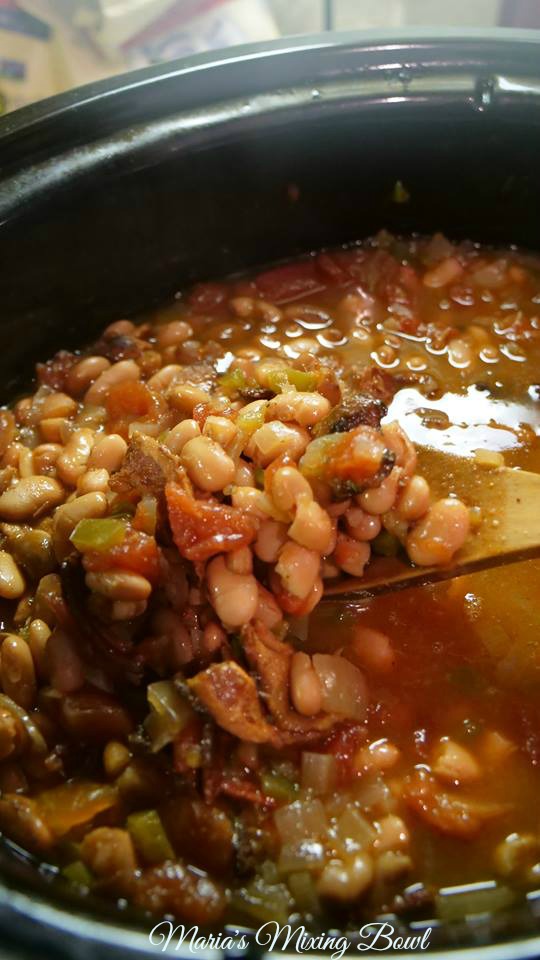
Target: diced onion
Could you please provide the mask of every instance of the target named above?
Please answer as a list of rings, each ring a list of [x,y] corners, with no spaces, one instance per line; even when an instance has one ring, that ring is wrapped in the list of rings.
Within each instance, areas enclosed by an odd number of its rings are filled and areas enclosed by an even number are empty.
[[[282,846],[278,862],[278,869],[280,873],[290,873],[305,870],[312,870],[319,871],[324,864],[325,856],[325,847],[320,841],[308,839],[304,839],[297,843],[286,843]]]
[[[316,794],[323,795],[331,792],[334,786],[336,777],[336,764],[335,757],[330,754],[324,754],[305,751],[302,753],[301,768],[301,784],[304,789],[310,790]]]
[[[324,838],[328,831],[328,823],[323,805],[320,800],[314,799],[296,801],[277,810],[274,816],[276,826],[282,841],[289,843],[295,843],[305,839],[315,839]]]

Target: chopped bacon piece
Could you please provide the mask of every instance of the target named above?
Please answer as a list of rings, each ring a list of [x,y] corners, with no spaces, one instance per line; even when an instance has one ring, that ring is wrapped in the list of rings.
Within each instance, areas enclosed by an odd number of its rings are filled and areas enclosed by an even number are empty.
[[[187,682],[191,690],[221,727],[240,739],[256,743],[268,743],[276,740],[274,731],[263,715],[255,682],[235,661],[226,661],[212,665]]]
[[[272,633],[261,621],[254,621],[243,628],[242,639],[245,656],[257,674],[265,699],[266,706],[274,719],[284,741],[290,743],[298,743],[317,738],[336,722],[336,716],[328,714],[322,714],[315,717],[303,717],[290,706],[289,695],[290,662],[294,652],[293,648],[279,640]]]
[[[84,555],[83,563],[86,570],[95,572],[117,568],[133,571],[145,577],[152,583],[157,583],[160,576],[159,551],[155,539],[144,533],[131,528],[126,531],[125,537],[122,543],[106,551],[100,552],[89,552]]]
[[[257,524],[255,520],[236,507],[219,503],[216,499],[197,500],[177,483],[168,482],[165,489],[170,523],[174,541],[181,555],[193,562],[203,562],[215,554],[229,552],[252,542],[256,536]]]
[[[110,486],[115,492],[125,496],[136,494],[140,497],[147,495],[155,496],[158,500],[162,500],[166,482],[178,477],[179,466],[177,458],[155,439],[141,433],[135,433],[130,439],[125,457],[121,469],[113,474],[110,480]]]
[[[256,277],[257,288],[271,303],[280,303],[295,299],[304,295],[324,288],[324,284],[320,279],[317,272],[317,266],[315,260],[308,260],[297,263],[284,265],[264,272]]]

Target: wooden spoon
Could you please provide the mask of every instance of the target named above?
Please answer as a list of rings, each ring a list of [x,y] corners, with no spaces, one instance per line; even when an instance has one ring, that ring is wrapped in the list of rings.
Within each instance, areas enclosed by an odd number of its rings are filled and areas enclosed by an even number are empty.
[[[474,459],[456,456],[425,449],[420,455],[420,472],[425,471],[435,496],[439,497],[454,493],[470,506],[479,508],[481,520],[478,527],[471,535],[450,566],[442,567],[418,567],[394,557],[373,557],[363,577],[325,581],[325,597],[369,596],[456,577],[475,571],[540,556],[540,474],[504,467],[486,468],[479,465]]]

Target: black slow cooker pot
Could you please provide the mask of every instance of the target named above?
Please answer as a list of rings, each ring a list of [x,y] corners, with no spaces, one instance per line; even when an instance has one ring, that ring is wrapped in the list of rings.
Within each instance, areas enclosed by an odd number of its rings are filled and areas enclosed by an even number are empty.
[[[88,341],[103,323],[170,298],[180,286],[366,236],[382,227],[402,233],[443,231],[452,237],[540,248],[540,33],[512,31],[445,33],[340,34],[251,46],[164,65],[80,89],[9,115],[0,122],[0,401],[9,399],[30,379],[35,360]],[[106,958],[156,956],[162,947],[147,940],[151,926],[108,903],[78,899],[50,869],[40,869],[6,841],[0,847],[0,956]],[[514,912],[470,918],[459,925],[434,925],[431,944],[445,955],[495,960],[540,956],[540,891]],[[410,196],[409,203],[394,203],[395,180],[401,180]],[[221,956],[220,952],[199,951],[199,957]],[[260,955],[261,949],[251,944],[248,956]],[[399,932],[407,933],[406,924],[395,921]]]

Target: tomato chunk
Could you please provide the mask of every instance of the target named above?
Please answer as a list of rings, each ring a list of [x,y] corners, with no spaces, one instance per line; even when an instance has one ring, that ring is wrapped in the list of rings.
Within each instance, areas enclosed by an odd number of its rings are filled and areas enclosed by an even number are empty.
[[[150,416],[155,410],[155,400],[149,388],[144,384],[138,381],[129,381],[114,385],[110,388],[106,402],[108,417],[108,425],[110,432],[118,433],[126,437],[129,424],[137,420]]]
[[[193,562],[203,562],[215,554],[229,552],[252,542],[256,536],[257,525],[254,519],[235,507],[220,503],[215,500],[196,500],[188,494],[177,483],[169,482],[165,488],[169,517],[174,541],[181,555]]]
[[[152,583],[156,583],[159,579],[160,572],[158,547],[154,538],[140,531],[130,528],[126,532],[123,542],[107,551],[86,553],[84,559],[84,566],[87,571],[97,572],[117,568],[133,571],[145,577]]]

